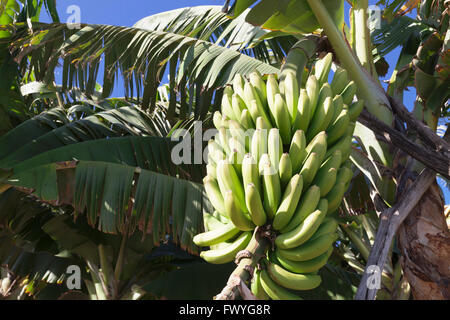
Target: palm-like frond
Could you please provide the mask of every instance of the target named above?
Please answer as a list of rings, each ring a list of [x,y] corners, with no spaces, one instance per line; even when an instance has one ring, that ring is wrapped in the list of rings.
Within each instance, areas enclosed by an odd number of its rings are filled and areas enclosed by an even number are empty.
[[[281,63],[288,51],[297,40],[293,37],[288,35],[271,38],[269,31],[253,26],[245,21],[248,11],[231,21],[226,14],[222,10],[222,6],[198,6],[177,9],[161,13],[144,18],[137,22],[134,27],[147,30],[164,31],[190,36],[217,44],[221,46],[245,53],[267,63],[274,64]]]
[[[69,119],[64,110],[59,108],[53,109],[43,113],[25,122],[4,136],[0,138],[0,144],[2,151],[0,155],[0,166],[4,168],[10,167],[24,160],[46,151],[60,147],[86,141],[124,136],[124,135],[167,136],[172,128],[160,114],[151,117],[134,105],[119,108],[96,112],[91,109],[93,114],[85,117]],[[13,139],[16,135],[20,137],[19,144]],[[72,108],[68,110],[73,114],[78,109]],[[93,107],[84,105],[88,109]]]
[[[383,15],[390,20],[397,16],[402,16],[410,12],[415,8],[416,8],[420,1],[421,0],[381,0],[377,2],[378,7],[379,6],[383,6],[384,10]]]
[[[0,138],[0,168],[9,168],[13,171],[12,183],[4,181],[1,191],[7,190],[13,184],[17,189],[31,193],[40,200],[56,206],[69,205],[81,213],[87,212],[91,225],[103,231],[114,233],[120,231],[130,224],[138,225],[144,233],[152,233],[155,244],[165,239],[166,232],[171,233],[176,242],[191,252],[196,252],[197,248],[192,245],[192,237],[203,228],[201,223],[194,223],[203,214],[203,188],[195,183],[202,180],[204,168],[200,165],[174,165],[171,159],[171,151],[178,142],[170,137],[175,128],[189,127],[192,120],[180,121],[173,125],[167,121],[167,101],[158,102],[158,110],[149,115],[138,107],[118,99],[94,100],[92,105],[84,101],[74,101],[63,108],[50,109],[23,123]],[[90,190],[99,197],[90,197]],[[133,206],[133,218],[129,215]],[[158,98],[163,98],[163,89]]]
[[[383,25],[380,29],[375,30],[372,34],[372,38],[374,45],[374,54],[376,60],[386,55],[399,46],[405,45],[412,35],[420,34],[423,40],[435,30],[428,25],[417,20],[406,16],[396,17],[392,22]]]
[[[235,18],[239,18],[241,15],[245,15],[245,21],[269,30],[277,31],[281,33],[302,35],[314,32],[321,27],[319,23],[306,0],[286,1],[235,0],[232,5],[230,10],[230,15]],[[322,0],[335,24],[341,28],[344,23],[344,0]]]
[[[130,229],[134,230],[136,226],[145,233],[151,233],[155,246],[166,239],[166,234],[172,235],[174,241],[187,251],[195,253],[199,249],[192,243],[192,237],[203,229],[202,212],[211,208],[207,202],[201,185],[181,179],[126,165],[97,161],[78,161],[66,163],[54,163],[38,166],[18,172],[2,182],[30,193],[43,201],[56,205],[67,204],[71,205],[80,213],[86,213],[89,223],[105,233],[127,233]]]
[[[179,87],[180,101],[184,102],[183,96],[186,86],[192,94],[191,107],[182,112],[182,118],[194,111],[197,117],[204,117],[211,104],[213,93],[212,89],[219,88],[230,82],[237,73],[246,74],[258,69],[262,74],[278,72],[278,68],[233,49],[194,37],[167,31],[159,31],[102,25],[83,25],[81,30],[70,30],[66,24],[33,24],[34,33],[29,36],[25,27],[17,35],[19,39],[15,43],[15,54],[24,68],[32,68],[35,72],[37,80],[49,83],[54,80],[54,72],[59,59],[63,59],[63,81],[62,85],[64,90],[77,86],[89,96],[94,92],[101,61],[104,62],[103,83],[103,99],[111,94],[118,72],[124,76],[127,97],[136,96],[144,109],[150,106],[150,113],[156,106],[156,93],[167,66],[169,64],[170,89],[172,98],[176,97],[175,86]],[[168,113],[174,116],[176,107],[176,99],[172,99]],[[200,110],[191,110],[193,102]],[[30,64],[23,58],[31,55]]]
[[[179,142],[176,140],[172,141],[171,138],[157,137],[151,137],[128,136],[124,137],[120,137],[87,141],[54,148],[46,152],[42,152],[34,156],[34,153],[25,153],[30,150],[25,147],[22,154],[27,156],[26,160],[10,162],[12,170],[16,174],[27,170],[31,168],[58,162],[81,161],[99,161],[135,167],[171,176],[199,182],[203,173],[200,166],[180,164],[182,165],[173,165],[171,158],[171,154],[173,147]],[[32,149],[40,149],[38,145]]]
[[[76,263],[76,260],[70,257],[57,256],[58,251],[56,245],[51,239],[42,229],[43,225],[54,217],[52,210],[49,206],[35,201],[30,197],[12,188],[0,195],[0,265],[4,267],[16,277],[26,278],[30,281],[43,281],[47,283],[55,283],[61,281],[65,278],[65,273],[68,266]]]

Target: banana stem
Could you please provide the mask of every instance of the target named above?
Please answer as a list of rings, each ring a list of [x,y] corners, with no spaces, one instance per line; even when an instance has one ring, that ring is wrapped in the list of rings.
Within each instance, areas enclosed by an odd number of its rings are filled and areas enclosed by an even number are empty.
[[[358,85],[358,96],[363,99],[369,112],[388,125],[391,126],[393,122],[393,115],[389,108],[390,104],[385,95],[383,88],[377,84],[367,71],[361,65],[361,64],[350,49],[342,34],[334,23],[328,12],[320,0],[307,0],[309,5],[323,29],[332,45],[341,63],[348,72],[350,76]]]
[[[409,300],[411,292],[411,288],[406,278],[403,276],[401,280],[397,289],[396,296],[396,300]]]
[[[122,272],[125,255],[126,244],[127,242],[128,236],[128,232],[125,232],[122,237],[121,244],[118,256],[114,273],[115,277],[115,280],[118,286],[120,279],[120,277]]]
[[[98,247],[100,260],[101,271],[101,275],[107,288],[105,293],[111,297],[115,297],[117,292],[115,282],[111,280],[113,280],[114,273],[113,272],[112,267],[109,260],[107,256],[106,249],[101,243]],[[112,288],[113,292],[110,292]]]
[[[98,267],[89,261],[86,261],[89,268],[93,284],[93,288],[94,288],[97,299],[98,300],[108,300],[107,295],[107,286],[104,282],[100,275],[100,270],[99,272]]]
[[[371,49],[370,31],[367,25],[368,17],[367,10],[368,12],[368,0],[358,0],[355,4],[353,10],[354,10],[355,44],[355,50],[356,54],[360,61],[363,67],[371,74],[374,79],[378,78],[373,61],[372,48]]]
[[[369,256],[370,248],[370,247],[359,238],[358,235],[349,228],[343,224],[340,225],[343,230],[349,237],[355,246],[356,246],[364,260],[367,262]]]
[[[245,250],[250,253],[250,257],[246,257],[240,260],[238,265],[230,276],[226,286],[224,288],[215,298],[215,300],[234,300],[240,296],[245,299],[246,298],[250,299],[249,294],[249,290],[245,283],[253,277],[253,270],[258,264],[260,259],[265,256],[270,244],[269,240],[264,236],[265,230],[261,227],[257,227],[250,242]]]
[[[360,215],[358,220],[359,220],[368,236],[370,243],[371,247],[373,244],[375,239],[376,231],[375,229],[369,220],[365,215]]]
[[[317,51],[318,45],[318,37],[314,36],[310,36],[312,37],[307,37],[300,40],[293,46],[288,54],[284,63],[280,71],[280,82],[283,83],[287,73],[291,72],[297,75],[297,80],[300,85],[302,82],[303,71],[309,59],[311,59]]]

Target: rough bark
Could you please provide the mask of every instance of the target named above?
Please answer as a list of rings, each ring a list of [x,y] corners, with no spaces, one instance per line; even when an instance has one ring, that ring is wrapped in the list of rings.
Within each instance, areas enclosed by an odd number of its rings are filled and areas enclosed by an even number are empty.
[[[380,215],[380,221],[374,243],[371,250],[366,266],[365,271],[363,275],[355,297],[356,300],[371,300],[375,299],[378,288],[369,288],[368,283],[370,271],[376,265],[379,270],[383,270],[387,259],[392,242],[400,226],[409,214],[420,202],[422,197],[435,180],[435,173],[429,169],[424,169],[420,175],[410,185],[403,189],[397,202],[394,206],[383,211]]]
[[[441,300],[446,300],[450,299],[450,233],[444,215],[444,203],[438,186],[435,182],[427,191],[418,204],[407,217],[399,229],[398,238],[398,244],[403,256],[403,261],[402,265],[404,273],[410,285],[414,299]]]

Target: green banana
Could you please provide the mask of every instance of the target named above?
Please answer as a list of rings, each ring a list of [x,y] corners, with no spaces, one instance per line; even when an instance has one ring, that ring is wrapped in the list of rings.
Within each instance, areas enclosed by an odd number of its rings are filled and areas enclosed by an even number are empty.
[[[308,129],[306,137],[308,141],[312,140],[318,133],[323,131],[327,129],[332,119],[333,114],[334,110],[333,109],[333,105],[331,97],[327,97],[322,104],[319,104],[316,110],[316,112]]]
[[[335,233],[338,227],[338,224],[336,220],[337,219],[326,217],[318,229],[310,239],[309,241],[313,241],[312,240],[321,236],[325,234],[328,234]]]
[[[227,241],[223,242],[213,245],[209,246],[210,248],[210,250],[219,250],[224,249],[231,244],[232,244],[233,241],[229,240],[231,241]]]
[[[283,153],[283,143],[280,134],[280,130],[276,128],[273,128],[269,130],[267,143],[268,153],[270,161],[277,173],[278,173],[280,159]]]
[[[291,126],[290,115],[284,100],[281,94],[276,94],[274,102],[274,115],[275,123],[279,131],[283,144],[289,144],[291,140]]]
[[[251,283],[251,288],[250,288],[253,295],[259,300],[270,300],[270,298],[267,294],[262,287],[260,279],[261,279],[261,271],[257,269],[254,272],[253,277]]]
[[[247,104],[249,112],[252,118],[252,121],[255,122],[257,121],[257,118],[261,116],[260,112],[259,111],[259,106],[257,100],[252,100]]]
[[[278,252],[279,255],[284,258],[293,261],[306,261],[311,260],[319,256],[328,251],[334,242],[337,238],[337,234],[326,234],[307,242],[300,246],[293,249],[289,249],[287,250],[283,249],[279,249]]]
[[[236,235],[241,231],[237,228],[231,223],[229,223],[220,228],[195,235],[193,239],[194,244],[201,247],[209,246],[221,243],[228,240],[232,238]]]
[[[297,130],[294,134],[291,143],[289,151],[289,155],[291,160],[292,166],[292,172],[297,173],[299,172],[305,159],[307,155],[305,148],[306,146],[306,138],[303,130]]]
[[[342,98],[343,98],[344,104],[349,105],[353,102],[353,99],[356,93],[357,89],[356,83],[352,80],[353,81],[350,81],[341,94]]]
[[[246,186],[251,183],[254,184],[260,194],[262,192],[258,164],[255,158],[250,154],[246,154],[244,157],[242,165],[242,171],[243,185]]]
[[[234,151],[236,151],[242,156],[241,161],[246,153],[246,149],[244,143],[244,138],[243,136],[241,137],[233,136],[229,139],[228,143],[231,154]]]
[[[305,218],[313,212],[317,207],[319,203],[320,199],[320,188],[314,185],[313,185],[304,193],[299,202],[299,204],[292,218],[287,226],[280,231],[284,234],[291,231],[296,228],[299,224],[303,222]]]
[[[348,84],[349,82],[348,76],[348,72],[344,69],[342,67],[338,67],[336,71],[335,72],[333,79],[331,83],[331,87],[333,91],[333,95],[337,95],[342,93],[342,92]]]
[[[311,273],[315,272],[322,268],[327,262],[329,258],[333,251],[331,246],[326,252],[310,260],[304,261],[292,261],[283,257],[279,254],[278,250],[275,251],[275,255],[277,260],[279,264],[287,270],[291,272],[298,273],[298,274]]]
[[[268,77],[266,87],[267,95],[267,101],[269,109],[272,122],[273,123],[275,123],[274,111],[275,95],[281,93],[277,79],[275,74],[269,74]]]
[[[230,154],[228,160],[230,164],[234,167],[235,171],[238,176],[242,176],[242,169],[243,153],[239,152],[235,149],[232,150]]]
[[[248,130],[249,129],[251,129],[255,127],[253,120],[250,113],[248,109],[244,109],[241,114],[240,122],[243,127]]]
[[[270,120],[267,114],[264,106],[258,94],[253,86],[249,82],[245,82],[244,89],[244,100],[247,106],[252,106],[248,108],[250,112],[254,121],[260,116],[264,118],[270,124]]]
[[[314,75],[310,75],[306,83],[306,88],[307,94],[309,98],[309,107],[310,111],[309,116],[309,120],[311,121],[314,115],[317,106],[318,98],[319,100],[320,85],[317,79]]]
[[[305,149],[307,156],[308,156],[313,152],[317,153],[319,157],[319,162],[321,163],[325,157],[327,153],[327,135],[325,131],[321,131],[311,140]],[[304,161],[306,162],[306,158]]]
[[[264,119],[265,118],[259,117],[258,116],[256,123],[256,129],[259,129],[268,131],[272,128],[271,124]]]
[[[269,161],[267,164],[267,162],[262,164],[263,174],[263,202],[266,213],[270,219],[274,218],[276,212],[279,206],[281,197],[281,188],[280,179],[278,174]]]
[[[222,126],[222,113],[221,115],[220,111],[215,111],[213,115],[213,123],[215,128],[218,129]]]
[[[267,220],[267,216],[264,210],[263,204],[261,198],[261,196],[257,188],[253,183],[246,184],[245,194],[246,200],[246,204],[253,222],[257,226],[261,226],[265,224]]]
[[[230,189],[236,198],[238,204],[242,211],[246,213],[247,209],[245,205],[245,200],[244,189],[242,185],[241,180],[239,179],[233,166],[228,160],[223,160],[218,162],[216,170],[219,184],[220,191],[224,194]]]
[[[297,114],[299,98],[299,92],[300,94],[299,86],[296,75],[292,72],[287,72],[284,81],[284,94],[286,102],[286,106],[289,113],[290,119],[290,124],[293,125],[295,121]]]
[[[223,196],[219,188],[217,181],[213,178],[209,176],[206,176],[203,180],[205,191],[210,201],[213,206],[219,213],[226,214]]]
[[[250,152],[254,158],[256,162],[260,161],[262,155],[267,153],[268,152],[267,147],[267,139],[268,139],[266,130],[256,129],[252,137],[250,148]]]
[[[330,122],[330,124],[333,124],[341,113],[344,108],[344,105],[342,97],[340,95],[336,95],[333,99],[333,107],[332,105],[333,111],[333,116]]]
[[[317,106],[324,103],[324,101],[328,98],[332,98],[333,100],[333,95],[332,90],[330,84],[326,82],[327,83],[323,83],[320,89],[319,94],[318,100],[317,102]]]
[[[266,174],[274,174],[278,173],[274,170],[272,165],[268,154],[266,153],[264,154],[262,154],[259,162],[258,165],[259,174],[262,176],[263,176]],[[264,168],[266,166],[268,166],[268,169],[270,169],[270,171],[267,171],[267,169],[265,173]]]
[[[232,95],[231,104],[234,116],[234,120],[235,118],[238,122],[241,118],[241,117],[243,110],[247,110],[246,107],[245,103],[240,97],[238,94],[235,93]]]
[[[329,75],[331,68],[332,63],[333,61],[333,57],[332,53],[328,53],[326,56],[316,62],[315,67],[315,75],[320,84],[326,83],[328,80]]]
[[[217,133],[216,138],[218,141],[217,143],[222,147],[226,154],[229,154],[230,152],[228,145],[229,138],[231,137],[231,134],[230,134],[228,129],[223,126],[218,129],[218,135]]]
[[[292,177],[292,178],[286,188],[283,195],[280,206],[276,212],[274,220],[272,225],[275,230],[280,230],[284,228],[288,224],[294,213],[301,195],[303,186],[303,179],[301,175],[297,174]]]
[[[326,159],[321,166],[320,169],[321,171],[322,169],[327,170],[333,168],[339,169],[342,162],[342,154],[340,150],[336,150],[327,158]]]
[[[342,182],[346,184],[348,182],[353,178],[353,171],[348,167],[344,165],[339,169],[339,170],[337,173],[337,177],[336,182],[338,183]]]
[[[321,192],[321,197],[323,197],[327,195],[330,191],[332,188],[336,180],[337,173],[337,169],[335,168],[329,168],[331,169],[323,170],[319,170],[312,184],[316,185],[320,188]]]
[[[209,164],[214,167],[214,171],[215,173],[216,162],[213,156],[209,151],[208,153],[207,160],[207,164]],[[216,179],[217,179],[217,175],[215,174],[213,175],[212,176]]]
[[[254,229],[255,225],[247,214],[242,211],[235,198],[232,191],[229,190],[225,192],[224,197],[225,210],[232,223],[241,231],[250,231]]]
[[[224,94],[222,98],[222,102],[221,106],[223,115],[230,119],[235,120],[240,118],[236,118],[232,107],[232,99],[231,95],[227,94]]]
[[[321,163],[320,160],[320,156],[317,152],[312,152],[306,159],[301,170],[300,169],[300,173],[304,178],[304,183],[306,187],[310,187],[309,186],[314,179],[319,168]]]
[[[342,182],[339,182],[334,185],[332,189],[327,195],[326,199],[327,199],[329,204],[328,207],[328,213],[332,213],[338,209],[341,203],[343,197],[346,191],[346,184]]]
[[[317,230],[327,214],[328,206],[326,198],[319,201],[318,210],[316,210],[308,216],[306,218],[303,222],[299,224],[296,228],[289,232],[281,234],[275,239],[275,243],[279,249],[289,249],[297,247],[302,244],[309,240],[311,237]]]
[[[328,149],[325,155],[325,158],[327,158],[337,150],[340,150],[342,154],[341,164],[347,160],[349,155],[350,155],[351,148],[352,136],[346,135],[345,136],[340,138],[330,149]]]
[[[250,72],[249,78],[250,82],[255,89],[259,96],[261,101],[263,102],[267,101],[266,83],[264,81],[259,71],[256,70],[251,73]]]
[[[356,126],[356,122],[354,122],[350,121],[350,122],[347,129],[346,135],[351,136],[349,137],[353,138],[354,131]]]
[[[288,182],[289,182],[293,175],[292,167],[292,163],[290,159],[289,153],[285,153],[281,156],[279,164],[279,173],[281,185],[283,189],[284,189]]]
[[[362,111],[364,107],[364,102],[363,100],[359,100],[354,103],[353,103],[348,107],[349,113],[350,121],[355,122],[359,116]]]
[[[224,151],[220,145],[215,141],[211,139],[208,143],[208,154],[211,155],[211,156],[214,161],[214,163],[216,163],[221,160],[224,160],[226,157],[226,155]]]
[[[210,213],[206,213],[203,215],[203,219],[205,230],[208,231],[214,230],[220,228],[224,226],[226,224],[222,223],[218,218],[214,217],[216,216],[214,215],[219,216],[218,212],[216,210],[215,213],[211,214]]]
[[[288,290],[311,290],[320,285],[322,279],[317,273],[326,263],[333,250],[332,244],[336,239],[337,221],[326,215],[337,210],[354,174],[348,165],[355,122],[364,105],[362,101],[352,103],[356,92],[356,83],[348,80],[348,72],[338,66],[330,86],[328,82],[333,57],[331,52],[315,63],[313,74],[303,67],[300,75],[288,69],[282,70],[280,78],[275,74],[268,75],[266,82],[258,71],[250,73],[247,80],[241,75],[235,75],[232,86],[224,87],[221,110],[213,113],[213,123],[219,132],[208,144],[208,153],[207,175],[204,180],[205,191],[215,209],[214,214],[204,214],[205,232],[196,235],[193,240],[197,246],[209,246],[211,250],[201,252],[201,257],[211,263],[225,263],[233,260],[238,252],[247,246],[256,227],[270,223],[277,236],[274,241],[275,251],[267,254],[266,269],[255,271],[251,289],[258,299],[301,299]],[[304,61],[304,52],[300,52]]]
[[[215,164],[214,166],[213,163],[208,163],[206,166],[207,172],[207,176],[209,176],[215,179],[217,179]]]
[[[321,197],[325,197],[329,193],[336,182],[337,178],[338,169],[340,165],[341,161],[341,152],[337,149],[326,161],[319,170],[312,184],[318,186],[320,190]]]
[[[300,95],[297,108],[297,115],[294,122],[293,127],[293,132],[297,131],[298,130],[306,131],[309,125],[311,119],[310,112],[311,111],[310,106],[310,100],[307,93],[306,89],[301,89],[300,91]]]
[[[233,81],[232,90],[237,94],[243,99],[244,99],[244,90],[245,80],[242,76],[241,74],[236,74],[233,79]]]
[[[260,282],[262,287],[269,297],[274,300],[303,300],[300,297],[292,293],[286,289],[276,283],[271,279],[269,274],[268,274],[267,270],[262,270],[261,273],[260,278]]]
[[[252,232],[243,232],[234,242],[230,244],[219,249],[214,249],[200,252],[200,257],[209,263],[214,264],[223,264],[231,262],[235,259],[237,253],[242,250],[246,248],[246,247],[250,241],[252,236]]]
[[[327,142],[328,146],[331,146],[343,136],[347,132],[348,126],[350,122],[350,118],[348,114],[348,110],[344,109],[340,114],[335,121],[327,130]]]
[[[231,96],[234,92],[233,88],[230,86],[226,86],[224,89],[223,94],[229,95]]]
[[[228,224],[230,222],[229,218],[225,216],[226,215],[220,213],[216,210],[212,213],[213,217],[219,221],[220,223],[224,224]]]
[[[274,281],[280,285],[285,288],[296,290],[311,290],[319,286],[321,282],[321,278],[319,275],[305,274],[297,274],[286,270],[282,267],[278,265],[273,263],[269,263],[267,269],[270,276]]]

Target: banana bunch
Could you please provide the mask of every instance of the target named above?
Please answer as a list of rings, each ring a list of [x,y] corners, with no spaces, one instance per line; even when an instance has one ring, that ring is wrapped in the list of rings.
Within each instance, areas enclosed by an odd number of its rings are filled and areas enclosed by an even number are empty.
[[[363,107],[363,101],[354,101],[357,85],[348,79],[347,72],[339,68],[335,71],[332,83],[327,83],[332,63],[332,54],[317,61],[303,88],[294,72],[284,72],[280,78],[270,73],[265,80],[258,72],[252,72],[247,80],[239,74],[234,79],[233,84],[225,89],[220,110],[214,113],[213,122],[219,133],[208,144],[208,156],[207,175],[204,179],[204,188],[216,212],[204,216],[206,232],[194,236],[194,244],[211,248],[201,253],[201,257],[209,263],[226,263],[234,260],[238,252],[246,248],[251,239],[253,230],[258,226],[269,225],[275,237],[273,250],[264,257],[266,268],[255,272],[251,286],[252,291],[259,299],[292,299],[299,298],[289,290],[310,290],[320,285],[321,279],[317,272],[327,261],[332,252],[336,236],[337,222],[328,215],[338,209],[352,177],[349,159],[355,122]]]

